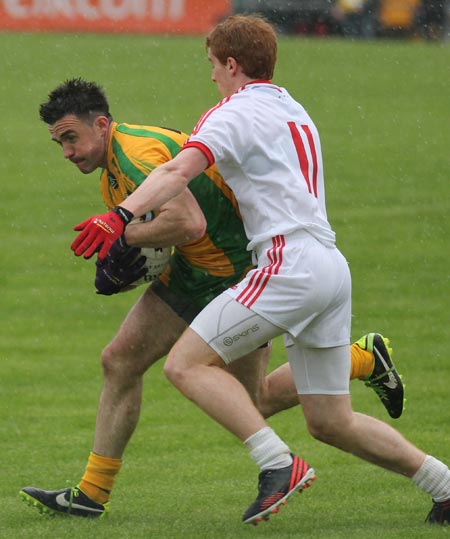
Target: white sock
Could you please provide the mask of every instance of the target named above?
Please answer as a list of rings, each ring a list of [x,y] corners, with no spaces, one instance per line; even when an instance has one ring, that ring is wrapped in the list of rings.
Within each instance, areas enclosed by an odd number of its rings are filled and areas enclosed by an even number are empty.
[[[284,443],[270,427],[265,427],[249,437],[244,443],[250,451],[250,455],[254,462],[259,466],[261,470],[269,469],[279,469],[292,465],[292,459],[289,447]]]
[[[416,485],[431,496],[434,502],[442,502],[450,499],[450,470],[444,463],[431,456],[427,455],[422,465],[412,478]]]

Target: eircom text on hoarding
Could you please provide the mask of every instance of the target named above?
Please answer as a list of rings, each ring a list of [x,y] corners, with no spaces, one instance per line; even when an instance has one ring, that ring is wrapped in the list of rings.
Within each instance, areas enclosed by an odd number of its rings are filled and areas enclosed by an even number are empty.
[[[231,0],[0,0],[0,30],[27,31],[122,32],[155,33],[205,33],[221,19],[231,12]]]

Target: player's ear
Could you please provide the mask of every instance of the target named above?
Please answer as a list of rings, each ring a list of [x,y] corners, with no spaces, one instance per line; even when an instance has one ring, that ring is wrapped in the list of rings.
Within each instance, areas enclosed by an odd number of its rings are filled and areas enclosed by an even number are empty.
[[[229,72],[234,75],[237,71],[238,67],[238,64],[235,58],[231,57],[228,57],[226,62],[226,66]]]
[[[101,131],[107,131],[109,126],[109,119],[105,116],[97,116],[94,121],[94,126],[100,130]]]

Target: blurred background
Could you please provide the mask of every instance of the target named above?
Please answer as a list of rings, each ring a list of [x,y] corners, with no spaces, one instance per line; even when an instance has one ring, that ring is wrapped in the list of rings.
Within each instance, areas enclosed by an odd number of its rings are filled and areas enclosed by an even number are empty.
[[[234,5],[235,12],[245,12],[254,11],[262,13],[274,23],[281,32],[322,36],[339,35],[344,37],[369,39],[387,37],[392,38],[438,40],[450,38],[450,2],[446,0],[235,0]]]
[[[221,19],[231,13],[261,13],[276,26],[279,32],[290,35],[327,36],[340,36],[356,39],[373,39],[384,38],[436,41],[450,40],[450,0],[202,0],[0,0],[0,30],[52,31],[167,34],[203,34]]]

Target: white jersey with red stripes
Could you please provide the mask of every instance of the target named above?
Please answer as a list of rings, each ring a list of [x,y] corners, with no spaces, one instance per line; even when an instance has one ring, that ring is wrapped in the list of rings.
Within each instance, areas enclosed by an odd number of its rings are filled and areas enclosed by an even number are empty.
[[[324,348],[348,345],[350,336],[351,280],[347,262],[335,245],[335,235],[327,220],[321,147],[317,129],[306,111],[285,90],[267,81],[257,81],[246,85],[203,115],[184,147],[196,147],[204,153],[210,165],[215,162],[237,198],[249,242],[248,248],[253,249],[259,263],[237,284],[212,301],[192,323],[191,327],[228,362],[240,357],[278,334],[287,333],[303,346]]]
[[[184,147],[198,147],[207,157],[210,165],[216,163],[226,181],[236,195],[251,249],[273,237],[289,234],[300,229],[305,229],[327,246],[335,243],[335,235],[328,222],[325,204],[323,169],[320,140],[316,127],[303,107],[292,98],[286,90],[266,81],[255,81],[244,86],[231,96],[225,98],[201,117]]]

